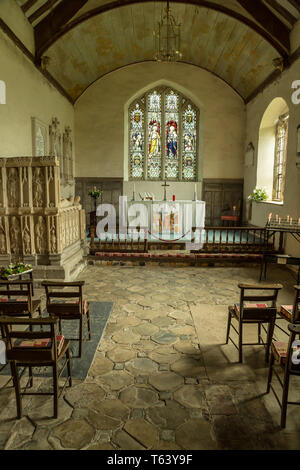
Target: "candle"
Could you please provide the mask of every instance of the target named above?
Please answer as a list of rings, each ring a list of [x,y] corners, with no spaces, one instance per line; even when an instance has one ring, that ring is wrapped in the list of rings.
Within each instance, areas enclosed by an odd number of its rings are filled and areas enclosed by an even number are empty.
[[[279,217],[277,213],[276,216],[276,222],[278,222]]]
[[[195,194],[197,191],[197,184],[195,182]]]
[[[287,222],[289,222],[290,217],[291,216],[287,215]]]
[[[133,192],[135,192],[135,183],[133,183]]]
[[[300,225],[300,217],[298,220],[298,225]]]
[[[290,221],[290,225],[292,225],[293,219],[291,216]]]
[[[96,192],[96,186],[94,186],[93,191]]]
[[[272,217],[272,213],[270,213],[268,217],[269,223],[271,221]]]
[[[279,218],[279,224],[281,224],[281,220],[282,220],[280,216]]]

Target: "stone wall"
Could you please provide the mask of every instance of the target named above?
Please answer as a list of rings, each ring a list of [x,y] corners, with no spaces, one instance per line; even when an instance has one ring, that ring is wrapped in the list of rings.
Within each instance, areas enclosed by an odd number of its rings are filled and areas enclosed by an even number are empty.
[[[21,157],[19,158],[0,158],[0,263],[3,265],[20,260],[33,265],[37,279],[52,278],[69,279],[76,276],[85,264],[84,258],[86,251],[85,212],[79,202],[79,198],[60,199],[60,172],[59,163],[56,157]]]

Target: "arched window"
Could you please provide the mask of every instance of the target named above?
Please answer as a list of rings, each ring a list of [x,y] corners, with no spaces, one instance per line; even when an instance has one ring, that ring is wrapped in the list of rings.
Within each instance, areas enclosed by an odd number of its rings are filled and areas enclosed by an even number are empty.
[[[4,81],[2,80],[0,80],[0,104],[6,104],[6,85]]]
[[[278,201],[283,201],[286,162],[287,150],[288,128],[288,114],[279,117],[276,127],[275,142],[274,172],[273,185],[273,200]]]
[[[257,186],[266,189],[269,201],[283,202],[284,198],[285,177],[287,154],[288,130],[288,125],[289,111],[288,106],[285,100],[278,97],[273,100],[265,111],[261,122],[259,134],[258,156],[257,171]]]
[[[134,101],[129,108],[129,179],[134,180],[152,180],[197,181],[198,154],[198,130],[199,112],[194,104],[180,93],[173,89],[160,87],[150,91]]]

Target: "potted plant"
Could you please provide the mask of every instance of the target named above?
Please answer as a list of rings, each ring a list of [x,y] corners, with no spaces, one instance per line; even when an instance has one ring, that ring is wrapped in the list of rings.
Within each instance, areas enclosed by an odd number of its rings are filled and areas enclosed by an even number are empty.
[[[252,218],[252,203],[255,202],[262,202],[267,200],[269,198],[265,189],[256,187],[253,191],[248,197],[248,199],[250,203],[249,205],[248,220],[251,220]]]
[[[89,191],[88,194],[94,201],[94,209],[96,212],[97,204],[97,200],[101,195],[102,194],[101,190],[97,189],[95,185],[93,189],[94,190]]]
[[[13,276],[32,270],[32,265],[28,264],[24,264],[23,262],[19,262],[17,263],[10,263],[8,266],[4,267],[5,266],[0,267],[0,278],[4,279],[8,279]]]
[[[265,189],[256,187],[253,191],[251,195],[248,196],[248,200],[252,202],[262,202],[267,200],[269,198]]]

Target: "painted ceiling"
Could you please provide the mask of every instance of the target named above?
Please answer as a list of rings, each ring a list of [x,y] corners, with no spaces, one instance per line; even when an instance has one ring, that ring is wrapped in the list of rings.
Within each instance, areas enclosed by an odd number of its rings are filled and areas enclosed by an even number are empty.
[[[156,28],[167,2],[157,1],[126,0],[120,1],[102,0],[46,0],[17,0],[25,15],[35,31],[37,55],[50,57],[47,70],[75,101],[88,86],[106,74],[124,66],[144,61],[154,60],[154,41],[153,32]],[[169,2],[174,16],[181,24],[181,49],[183,62],[204,68],[221,78],[246,99],[274,72],[273,58],[289,56],[289,35],[300,16],[300,0],[188,0],[184,2],[177,0]]]

